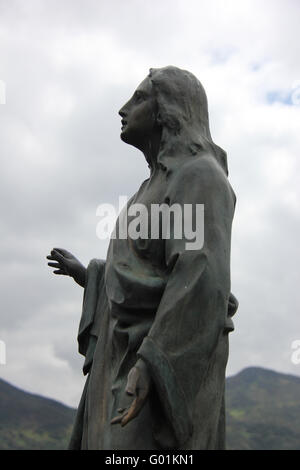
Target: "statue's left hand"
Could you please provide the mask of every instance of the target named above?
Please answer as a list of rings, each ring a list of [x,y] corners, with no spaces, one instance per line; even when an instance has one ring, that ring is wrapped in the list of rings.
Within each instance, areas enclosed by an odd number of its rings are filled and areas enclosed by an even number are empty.
[[[149,392],[151,383],[151,379],[145,363],[142,359],[139,359],[135,366],[131,369],[128,375],[126,390],[127,394],[135,397],[129,408],[118,410],[122,414],[112,419],[111,424],[116,424],[118,423],[124,426],[133,419],[139,414],[147,399]]]

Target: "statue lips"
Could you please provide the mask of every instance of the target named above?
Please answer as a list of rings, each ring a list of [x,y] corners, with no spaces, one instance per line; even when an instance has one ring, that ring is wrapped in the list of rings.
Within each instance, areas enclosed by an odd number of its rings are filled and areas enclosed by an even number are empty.
[[[127,121],[124,119],[122,119],[121,122],[122,125],[121,130],[123,130],[127,124]]]

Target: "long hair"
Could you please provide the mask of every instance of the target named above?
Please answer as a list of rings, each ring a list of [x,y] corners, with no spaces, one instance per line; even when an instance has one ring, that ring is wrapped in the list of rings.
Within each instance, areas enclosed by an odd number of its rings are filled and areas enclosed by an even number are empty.
[[[162,134],[161,145],[158,157],[159,161],[163,161],[164,157],[171,157],[175,155],[196,155],[203,151],[208,152],[214,156],[225,172],[228,176],[227,157],[226,152],[214,143],[210,134],[208,108],[206,93],[200,81],[191,73],[173,66],[156,69],[152,68],[150,70],[149,77],[152,83],[156,97],[158,106],[158,112],[157,121],[162,127]]]

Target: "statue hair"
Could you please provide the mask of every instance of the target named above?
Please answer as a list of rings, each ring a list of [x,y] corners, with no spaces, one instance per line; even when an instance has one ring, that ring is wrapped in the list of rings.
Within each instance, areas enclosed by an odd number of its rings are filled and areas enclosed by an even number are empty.
[[[203,151],[212,154],[228,176],[227,156],[225,151],[213,142],[210,132],[209,125],[208,105],[205,91],[201,83],[192,73],[173,66],[168,66],[163,68],[150,68],[149,77],[153,86],[157,101],[158,107],[157,121],[162,127],[162,137],[161,146],[158,159],[161,161],[164,155],[170,157],[175,154],[196,155]]]

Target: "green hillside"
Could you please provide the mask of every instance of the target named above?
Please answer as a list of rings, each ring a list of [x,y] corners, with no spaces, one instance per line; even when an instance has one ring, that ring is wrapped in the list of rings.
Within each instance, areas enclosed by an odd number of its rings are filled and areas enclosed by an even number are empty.
[[[227,414],[227,448],[256,450],[261,449],[300,449],[300,377],[278,373],[270,370],[252,367],[244,370],[238,374],[227,379],[226,386]],[[66,449],[75,415],[75,410],[53,400],[25,392],[7,383],[0,379],[0,449]]]
[[[42,450],[51,449],[55,450],[66,448],[73,422],[75,413],[74,409],[65,406],[53,400],[25,392],[7,383],[0,379],[0,449],[38,449]]]
[[[247,368],[235,376],[227,379],[227,448],[231,449],[274,450],[278,449],[287,450],[300,449],[300,377],[278,373],[273,371],[260,368]]]

